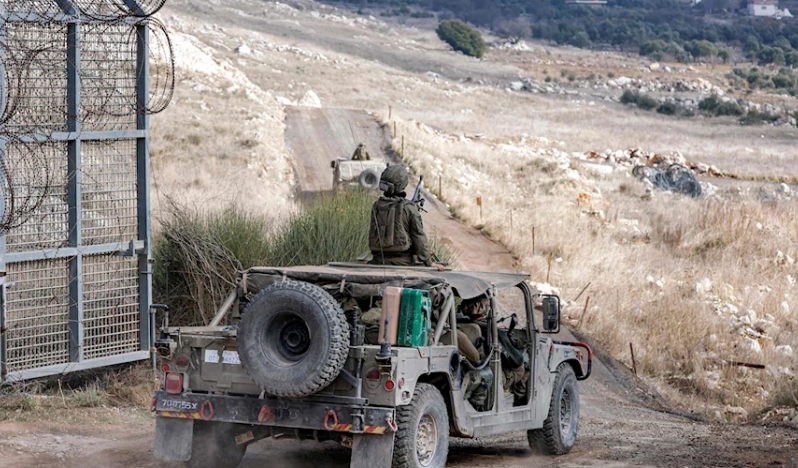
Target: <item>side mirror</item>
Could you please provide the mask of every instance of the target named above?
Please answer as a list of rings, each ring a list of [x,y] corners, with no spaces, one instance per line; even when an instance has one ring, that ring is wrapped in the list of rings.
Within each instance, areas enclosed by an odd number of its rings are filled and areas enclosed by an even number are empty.
[[[546,333],[550,333],[554,334],[560,332],[560,300],[558,296],[550,295],[546,295],[542,297],[543,319],[543,331]]]
[[[332,160],[330,164],[330,167],[334,169],[336,168],[337,162],[338,161]]]

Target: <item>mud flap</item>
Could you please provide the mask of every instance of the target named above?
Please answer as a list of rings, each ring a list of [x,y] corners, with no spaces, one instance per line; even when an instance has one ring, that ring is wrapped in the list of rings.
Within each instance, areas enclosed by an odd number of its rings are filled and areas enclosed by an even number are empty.
[[[192,447],[193,429],[194,423],[193,419],[180,419],[174,418],[156,417],[156,422],[154,452],[158,459],[169,461],[187,461],[191,458]]]
[[[394,432],[381,435],[376,435],[366,434],[354,435],[350,468],[391,468],[394,445]]]

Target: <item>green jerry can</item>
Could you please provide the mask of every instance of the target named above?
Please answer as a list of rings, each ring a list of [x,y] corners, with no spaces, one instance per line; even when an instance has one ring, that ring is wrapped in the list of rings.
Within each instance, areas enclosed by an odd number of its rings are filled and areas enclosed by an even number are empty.
[[[397,343],[400,346],[413,347],[428,346],[429,342],[429,334],[431,319],[431,300],[427,291],[405,288],[402,292],[399,316]]]

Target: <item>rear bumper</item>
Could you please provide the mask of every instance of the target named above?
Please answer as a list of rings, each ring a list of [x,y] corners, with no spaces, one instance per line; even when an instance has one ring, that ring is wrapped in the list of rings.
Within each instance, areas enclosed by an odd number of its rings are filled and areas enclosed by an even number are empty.
[[[362,406],[323,402],[270,398],[239,397],[193,393],[174,395],[161,391],[154,391],[151,409],[157,416],[167,418],[192,419],[279,427],[286,428],[359,434],[384,434],[395,429],[394,408]]]

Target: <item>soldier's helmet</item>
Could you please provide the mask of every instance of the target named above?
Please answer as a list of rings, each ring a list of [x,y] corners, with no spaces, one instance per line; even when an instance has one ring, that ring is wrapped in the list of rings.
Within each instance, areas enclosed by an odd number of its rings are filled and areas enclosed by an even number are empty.
[[[403,191],[408,184],[409,180],[409,176],[405,168],[400,165],[391,165],[382,172],[380,179],[380,189],[385,192],[398,193]]]
[[[363,148],[365,146],[364,143],[362,143],[362,142],[358,144],[358,148]]]

